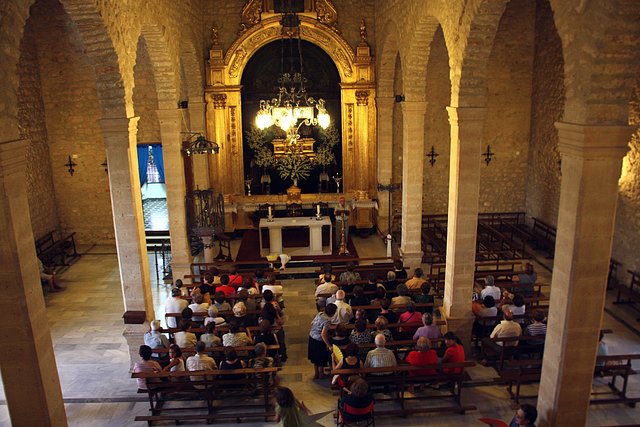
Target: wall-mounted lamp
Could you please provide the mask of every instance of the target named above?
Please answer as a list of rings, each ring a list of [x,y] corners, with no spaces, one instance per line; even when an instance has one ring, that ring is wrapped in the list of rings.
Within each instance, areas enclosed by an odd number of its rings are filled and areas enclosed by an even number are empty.
[[[492,157],[496,154],[492,152],[491,153],[490,145],[488,145],[487,148],[486,152],[485,152],[481,155],[485,157],[484,160],[487,166],[488,166],[492,159]]]
[[[66,166],[70,175],[73,176],[73,175],[75,171],[75,166],[77,166],[77,163],[73,162],[72,157],[70,156],[68,156],[68,163],[67,163],[63,166]]]
[[[405,100],[405,96],[401,94],[397,95],[395,95],[395,102],[399,103],[400,102],[404,102]]]
[[[186,100],[180,100],[182,101],[178,101],[178,108],[181,109],[187,109],[188,107],[188,101]]]
[[[436,157],[440,156],[439,155],[439,154],[435,152],[434,145],[433,147],[432,145],[431,150],[426,156],[430,158],[429,162],[432,167],[433,167],[436,161]]]

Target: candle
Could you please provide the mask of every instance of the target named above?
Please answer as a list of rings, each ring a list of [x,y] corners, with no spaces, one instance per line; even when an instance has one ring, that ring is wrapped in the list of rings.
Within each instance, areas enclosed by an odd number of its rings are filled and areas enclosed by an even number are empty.
[[[320,205],[316,205],[316,209],[317,207],[316,212],[319,217],[320,215]]]
[[[270,216],[271,218],[272,214],[272,207],[270,206],[268,206],[268,216]]]

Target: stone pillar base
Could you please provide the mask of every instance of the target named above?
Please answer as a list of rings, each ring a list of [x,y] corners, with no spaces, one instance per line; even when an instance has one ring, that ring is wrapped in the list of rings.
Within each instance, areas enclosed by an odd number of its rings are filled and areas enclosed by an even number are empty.
[[[472,346],[471,345],[471,339],[472,327],[474,318],[471,314],[467,317],[447,317],[445,312],[442,308],[440,311],[443,317],[446,322],[445,326],[446,330],[443,329],[443,333],[450,331],[455,333],[462,342],[465,349],[466,358],[469,359],[471,355]],[[471,302],[469,302],[470,306]]]
[[[417,268],[421,267],[422,263],[423,251],[415,252],[404,252],[401,246],[398,251],[400,255],[403,259],[404,267],[409,267],[409,271],[408,273],[410,277],[413,273],[413,271]]]
[[[132,370],[135,363],[140,360],[139,351],[139,347],[144,344],[144,333],[150,329],[149,322],[147,321],[143,324],[131,324],[125,325],[125,328],[123,332],[123,335],[127,342],[129,348],[130,360],[130,370]]]

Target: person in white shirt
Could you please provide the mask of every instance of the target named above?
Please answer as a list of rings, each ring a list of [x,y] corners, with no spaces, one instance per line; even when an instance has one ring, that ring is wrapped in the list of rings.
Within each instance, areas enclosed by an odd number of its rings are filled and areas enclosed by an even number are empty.
[[[325,296],[318,296],[320,295],[324,295],[326,294],[333,295],[339,290],[338,286],[332,283],[330,274],[326,274],[324,279],[324,283],[317,286],[315,293],[316,298],[318,302],[323,304],[326,303],[327,297]]]
[[[490,275],[485,278],[485,286],[480,295],[482,300],[488,295],[491,295],[495,301],[499,301],[501,298],[501,291],[499,287],[495,286],[495,280],[493,276]]]
[[[276,284],[276,280],[275,276],[271,276],[266,284],[264,284],[262,288],[262,293],[266,290],[271,290],[277,302],[281,309],[284,309],[285,307],[283,296],[283,286]]]
[[[216,363],[214,359],[205,353],[206,346],[204,342],[201,341],[196,344],[195,350],[196,349],[197,354],[188,358],[186,362],[186,367],[188,371],[216,370]],[[201,376],[192,376],[189,378],[193,381],[199,381],[204,378]],[[204,386],[195,386],[199,388],[204,388]]]
[[[193,303],[188,306],[194,313],[203,313],[208,311],[209,304],[204,302],[204,298],[202,294],[197,294],[193,296]],[[201,316],[193,316],[192,319],[195,322],[202,322],[205,318]]]
[[[488,359],[497,359],[503,351],[503,346],[507,351],[507,347],[516,347],[518,344],[518,340],[500,342],[496,342],[491,339],[496,338],[507,338],[518,337],[522,335],[522,329],[519,323],[513,321],[513,315],[510,311],[506,311],[502,314],[504,319],[495,327],[489,338],[484,338],[482,341],[482,352],[484,357],[483,364],[486,364]]]
[[[350,305],[344,301],[346,295],[343,290],[338,290],[335,295],[336,295],[336,300],[334,303],[337,308],[335,315],[332,317],[331,322],[333,324],[338,324],[349,323],[353,316],[353,311]]]
[[[180,313],[189,305],[186,299],[181,298],[181,290],[178,288],[173,288],[171,292],[171,297],[168,298],[165,303],[165,313]],[[168,328],[177,328],[177,321],[175,317],[168,317],[165,319]]]
[[[188,331],[190,325],[191,324],[187,321],[182,320],[179,325],[181,331],[174,333],[174,341],[181,349],[188,348],[192,348],[197,344],[197,339],[194,333]]]

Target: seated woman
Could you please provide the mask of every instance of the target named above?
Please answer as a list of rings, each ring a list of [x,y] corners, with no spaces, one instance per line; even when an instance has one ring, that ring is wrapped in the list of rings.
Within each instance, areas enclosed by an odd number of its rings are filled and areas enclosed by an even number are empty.
[[[226,300],[226,298],[224,292],[219,291],[221,292],[216,291],[215,293],[213,306],[214,305],[216,307],[219,312],[227,312],[231,310],[231,305]]]
[[[234,314],[233,320],[241,327],[245,328],[249,326],[255,326],[255,317],[253,316],[247,315],[247,311],[246,307],[244,303],[240,301],[236,303],[233,307],[233,316]]]
[[[171,344],[169,348],[169,353],[170,361],[168,365],[163,368],[163,371],[168,372],[181,372],[185,371],[185,365],[184,360],[182,357],[182,352],[180,347],[175,344]]]
[[[217,326],[226,325],[226,320],[222,317],[220,317],[216,314],[218,314],[218,310],[215,305],[211,305],[208,309],[208,317],[205,318],[204,323],[205,328],[209,323],[213,323]]]
[[[246,332],[241,332],[238,323],[232,320],[229,324],[229,332],[223,335],[222,342],[225,347],[233,347],[246,346],[251,345],[252,341]]]
[[[407,338],[411,338],[420,326],[422,318],[422,314],[415,310],[415,306],[413,302],[409,302],[406,307],[406,311],[400,315],[399,319],[399,323],[408,324],[407,326],[401,326],[398,331],[401,339]]]
[[[392,291],[397,289],[398,283],[397,279],[396,278],[396,273],[393,271],[388,271],[387,274],[387,279],[384,285],[387,291]]]
[[[523,295],[519,294],[507,294],[503,299],[501,303],[500,309],[504,312],[505,311],[509,311],[515,316],[521,316],[525,314],[526,310],[525,301]],[[521,324],[524,324],[524,319],[518,319],[517,322]]]
[[[266,343],[260,342],[256,344],[254,351],[254,357],[249,360],[248,367],[253,368],[266,368],[274,366],[274,358],[267,356],[267,348]]]
[[[345,346],[345,345],[349,344],[349,334],[345,325],[346,324],[338,324],[334,331],[334,335],[330,339],[330,343],[339,347]]]
[[[375,324],[376,329],[371,332],[371,336],[374,337],[378,334],[384,334],[386,341],[393,341],[393,336],[391,332],[388,328],[389,322],[385,317],[380,316],[376,319]]]
[[[174,334],[174,343],[183,348],[194,348],[197,342],[196,334],[188,331],[190,327],[190,322],[183,320],[181,320],[178,326],[179,329],[182,329]]]
[[[215,322],[209,322],[205,327],[205,333],[201,335],[200,340],[205,343],[207,347],[213,347],[221,345],[221,339],[216,334],[216,326]]]
[[[195,313],[203,313],[208,311],[209,304],[204,302],[204,295],[198,293],[193,296],[192,300],[193,302],[188,307]],[[193,316],[192,319],[193,322],[203,322],[205,317],[198,316]]]
[[[219,368],[221,370],[231,370],[242,369],[246,367],[245,362],[238,358],[236,350],[228,346],[225,350],[225,360],[221,361]],[[218,379],[227,380],[235,380],[244,378],[246,376],[243,374],[230,374],[226,375],[220,375]]]
[[[495,299],[490,294],[484,297],[481,303],[476,301],[472,302],[472,310],[475,315],[481,318],[488,317],[496,317],[498,313],[498,309],[495,306]],[[476,337],[483,338],[489,335],[495,326],[495,322],[487,322],[489,321],[480,322],[476,319],[473,324],[472,331]]]
[[[341,415],[346,422],[356,422],[364,420],[371,417],[371,413],[363,414],[355,414],[349,413],[349,407],[357,410],[365,409],[375,402],[372,395],[368,393],[369,387],[365,380],[360,378],[353,382],[350,388],[350,393],[345,395],[338,400],[338,407]]]
[[[417,340],[421,337],[425,337],[429,339],[437,339],[441,337],[441,332],[439,326],[433,324],[433,319],[432,315],[428,313],[424,313],[422,316],[422,321],[424,326],[420,327],[413,335],[413,340]]]
[[[416,350],[411,351],[406,357],[405,360],[410,366],[426,366],[438,364],[438,357],[435,350],[431,349],[431,344],[428,338],[424,337],[420,337],[416,343]],[[436,371],[435,369],[426,369],[422,370],[410,371],[408,375],[435,375]]]
[[[335,352],[332,355],[332,370],[343,369],[359,369],[362,365],[361,361],[358,357],[359,349],[357,344],[351,343],[350,342],[342,352],[342,360],[336,360]],[[349,391],[350,385],[359,376],[355,375],[345,375],[347,374],[334,377],[333,383],[336,384],[345,389],[345,391]]]

